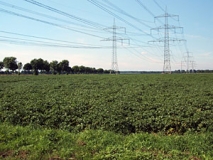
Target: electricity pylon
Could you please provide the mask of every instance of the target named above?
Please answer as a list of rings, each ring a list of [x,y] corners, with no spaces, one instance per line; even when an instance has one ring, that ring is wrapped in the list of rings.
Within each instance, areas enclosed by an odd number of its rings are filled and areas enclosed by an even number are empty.
[[[113,42],[112,47],[112,60],[110,74],[113,73],[118,74],[119,72],[118,64],[117,59],[117,41],[119,41],[119,40],[123,43],[124,40],[128,40],[126,39],[122,39],[124,38],[117,37],[117,30],[120,29],[124,29],[125,34],[126,33],[126,29],[124,27],[120,27],[116,26],[115,22],[115,18],[114,21],[114,23],[112,27],[106,28],[104,29],[107,30],[112,30],[113,36],[112,38],[108,38],[103,40],[104,41],[111,41]]]
[[[169,18],[178,17],[178,21],[179,20],[179,16],[177,15],[168,14],[166,8],[165,13],[165,14],[158,16],[155,17],[155,19],[158,18],[165,18],[165,24],[162,26],[160,26],[156,28],[152,28],[151,30],[157,30],[159,32],[160,30],[164,30],[164,37],[156,40],[154,41],[148,41],[151,42],[163,42],[164,44],[164,60],[163,73],[171,73],[170,54],[170,46],[169,48],[170,42],[181,41],[186,41],[182,39],[172,38],[171,39],[169,35],[170,31],[170,30],[174,30],[174,33],[177,28],[183,29],[182,28],[184,27],[178,27],[171,25],[169,25]]]
[[[189,72],[190,74],[190,59],[194,58],[191,56],[190,55],[189,53],[191,53],[187,51],[186,53],[187,53],[186,59],[186,63],[187,69],[186,69],[188,74]]]
[[[192,73],[189,71],[193,71],[194,69],[194,65],[193,56],[190,56],[190,52],[188,51],[186,52],[186,56],[183,57],[184,59],[185,60],[180,62],[186,64],[185,67],[186,65],[186,73]],[[192,63],[193,61],[193,65]]]
[[[190,61],[191,63],[192,68],[192,72],[193,74],[195,70],[194,66],[195,68],[195,61]]]

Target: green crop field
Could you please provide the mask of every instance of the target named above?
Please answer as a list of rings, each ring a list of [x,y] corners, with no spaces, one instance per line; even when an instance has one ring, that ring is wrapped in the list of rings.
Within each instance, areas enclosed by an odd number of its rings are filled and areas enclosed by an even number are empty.
[[[213,159],[213,74],[174,74],[170,75],[152,74],[146,74],[142,75],[62,75],[16,76],[11,75],[7,76],[0,76],[0,158],[5,159],[196,159]]]

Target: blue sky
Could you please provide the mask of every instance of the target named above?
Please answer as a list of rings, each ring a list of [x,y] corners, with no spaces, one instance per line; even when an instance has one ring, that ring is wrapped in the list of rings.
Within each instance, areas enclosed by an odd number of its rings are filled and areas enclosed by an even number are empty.
[[[60,61],[64,59],[69,60],[71,67],[75,65],[81,65],[98,68],[110,69],[112,58],[112,41],[103,41],[108,39],[112,39],[112,30],[109,29],[113,24],[114,18],[117,28],[117,38],[125,40],[117,42],[117,53],[119,70],[131,70],[138,71],[143,70],[147,71],[152,70],[161,71],[163,67],[164,54],[163,43],[150,43],[150,41],[155,41],[160,38],[163,38],[164,31],[157,32],[151,29],[164,25],[165,18],[154,19],[155,17],[165,14],[163,10],[167,8],[168,14],[179,15],[179,22],[176,17],[169,19],[169,25],[183,27],[183,31],[177,28],[175,33],[173,29],[169,34],[171,38],[184,39],[187,41],[170,42],[171,58],[171,66],[172,70],[182,69],[186,69],[186,64],[185,62],[188,50],[190,57],[190,64],[189,69],[192,68],[192,63],[195,69],[213,69],[213,34],[212,30],[213,26],[213,0],[113,0],[17,0],[0,0],[0,16],[1,20],[0,27],[0,62],[5,57],[12,56],[17,57],[18,61],[24,64],[35,58],[41,58],[50,62],[54,60]],[[69,16],[65,16],[41,7],[34,4],[38,3],[58,10],[57,11],[69,14]],[[122,27],[126,29],[125,33]],[[127,43],[129,38],[130,44]]]

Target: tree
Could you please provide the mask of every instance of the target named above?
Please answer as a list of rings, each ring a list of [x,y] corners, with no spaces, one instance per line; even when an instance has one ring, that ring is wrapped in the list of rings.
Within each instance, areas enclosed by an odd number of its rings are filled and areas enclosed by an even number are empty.
[[[99,68],[98,70],[97,68],[97,73],[101,74],[105,71],[101,68]]]
[[[43,69],[44,71],[44,60],[40,58],[36,60],[38,61],[37,62],[38,70],[42,71]]]
[[[5,57],[3,61],[4,65],[4,67],[8,69],[8,70],[12,70],[14,72],[17,68],[18,70],[18,64],[17,66],[16,58],[14,57]]]
[[[61,74],[62,71],[61,62],[57,64],[57,73],[60,74]]]
[[[28,71],[32,70],[32,65],[30,63],[26,63],[23,68],[24,70]]]
[[[38,75],[38,72],[39,64],[37,59],[33,59],[33,61],[32,59],[30,63],[32,67],[32,68],[34,71],[34,75]]]
[[[106,74],[109,74],[110,72],[110,70],[104,70],[105,75]]]
[[[88,74],[92,73],[92,68],[90,67],[85,67],[85,72]]]
[[[50,66],[49,62],[45,60],[43,63],[43,70],[44,70],[48,73],[50,70]]]
[[[4,68],[4,63],[2,62],[0,62],[0,70]]]
[[[72,67],[73,72],[76,74],[79,72],[79,67],[76,65]]]
[[[59,63],[60,67],[61,67],[61,71],[64,72],[68,73],[69,65],[69,61],[67,60],[63,60],[63,61]]]
[[[72,69],[73,68],[69,67],[67,69],[67,74],[70,73],[72,73]]]
[[[79,72],[81,73],[85,73],[85,66],[81,65],[79,68]]]
[[[58,61],[54,60],[55,61],[50,62],[50,69],[54,75],[55,74],[56,74],[58,70]]]
[[[95,73],[93,74],[97,73],[97,72],[96,68],[92,68],[92,73]]]
[[[21,71],[23,64],[22,66],[22,62],[19,62],[18,65],[18,71],[20,75],[20,69]]]

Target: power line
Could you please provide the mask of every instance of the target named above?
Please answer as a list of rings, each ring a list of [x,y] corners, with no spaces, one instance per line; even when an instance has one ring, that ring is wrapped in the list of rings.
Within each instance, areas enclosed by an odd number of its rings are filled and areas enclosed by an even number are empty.
[[[48,47],[53,47],[70,48],[78,48],[95,49],[100,49],[107,48],[107,49],[111,47],[92,46],[80,45],[75,46],[67,44],[53,43],[43,41],[33,40],[25,39],[21,38],[17,38],[4,36],[0,36],[0,41],[4,43],[16,44],[25,45],[43,46]]]
[[[127,21],[119,16],[115,14],[101,5],[100,2],[98,2],[94,0],[88,0],[88,1],[96,6],[101,9],[108,13],[114,17],[115,17],[120,20],[132,27],[138,30],[146,35],[150,36],[154,38],[151,34],[149,34],[137,27],[131,23]]]
[[[99,36],[92,34],[88,33],[74,29],[71,28],[67,26],[65,26],[51,22],[50,22],[43,20],[35,18],[28,16],[27,16],[17,13],[3,9],[0,8],[0,12],[1,12],[17,16],[28,19],[43,23],[50,25],[51,25],[65,29],[73,31],[84,34],[95,37],[100,38],[104,38]]]
[[[134,1],[138,2],[139,5],[143,8],[151,15],[154,17],[156,16],[143,4],[140,0],[136,0]],[[162,23],[159,19],[158,21],[161,23]]]
[[[35,36],[23,34],[11,32],[3,31],[0,30],[0,33],[8,34],[13,35],[25,37],[33,38],[37,39],[41,39],[51,41],[59,42],[71,44],[77,44],[90,46],[93,44],[88,44],[82,43],[72,42],[63,40],[59,40],[48,38],[37,36]],[[99,47],[101,47],[100,45]]]
[[[42,5],[42,7],[43,7],[43,6]],[[45,8],[46,8],[46,7],[45,6]]]
[[[150,14],[154,17],[156,16],[143,4],[140,0],[136,0],[134,1],[138,2],[139,5],[143,8]]]
[[[158,4],[156,0],[153,0],[156,5],[164,12],[166,11]]]
[[[152,27],[146,24],[147,23],[141,22],[143,21],[129,14],[125,11],[121,9],[112,3],[107,0],[104,0],[106,3],[113,7],[112,9],[110,6],[111,9],[117,11],[117,12],[122,14],[130,18],[143,25],[149,28],[150,28]]]
[[[117,36],[122,34],[115,32],[112,28],[116,25],[115,24],[111,27],[111,31],[102,29],[106,26],[87,20],[89,19],[84,19],[65,12],[41,3],[34,0],[23,0],[37,6],[59,14],[72,19],[79,21],[76,23],[70,22],[66,20],[45,14],[33,11],[20,7],[13,5],[8,3],[0,2],[1,5],[13,8],[22,11],[33,14],[37,16],[42,16],[43,18],[47,18],[67,23],[72,23],[72,24],[80,27],[84,27],[84,30],[74,29],[72,27],[66,26],[49,21],[43,20],[39,18],[30,17],[29,14],[21,14],[11,11],[0,8],[0,12],[9,14],[32,20],[46,24],[51,25],[65,29],[88,35],[99,38],[103,39],[101,36],[93,34],[85,28],[89,28],[94,29],[93,32],[97,32],[96,29],[113,33],[113,37],[105,40],[114,41],[117,37],[117,41],[123,39],[118,37]],[[3,43],[7,43],[16,44],[31,45],[44,46],[55,47],[78,48],[86,48],[90,49],[109,48],[109,47],[93,45],[91,44],[84,44],[53,39],[28,35],[22,35],[18,33],[12,33],[17,36],[21,36],[29,38],[42,39],[41,41],[21,38],[8,37],[0,36],[0,41]],[[141,20],[129,14],[124,10],[115,5],[108,0],[102,0],[106,3],[99,2],[96,0],[88,0],[88,1],[109,14],[115,17],[124,22],[133,28],[139,31],[144,33],[144,35],[148,35],[154,38],[153,35],[149,34],[145,32],[139,27],[129,21],[125,19],[125,16],[131,18],[140,24]],[[134,43],[132,48],[135,50],[130,50],[130,47],[123,47],[128,50],[132,53],[138,56],[143,57],[152,61],[152,57],[147,56],[142,54],[142,53],[133,48],[139,47],[141,48],[146,46],[139,45],[138,43],[145,43],[138,40],[136,36],[141,36],[143,34],[132,32],[127,32],[127,37]],[[143,8],[153,16],[155,15],[139,0],[135,0],[140,3]],[[163,25],[163,27],[154,28],[150,29],[160,31],[165,29]],[[165,39],[165,32],[164,34],[164,39],[159,39],[154,42],[163,42]],[[175,30],[176,26],[169,26],[168,30],[170,29]],[[179,40],[177,39],[170,39],[169,37],[169,42]],[[150,26],[144,23],[146,27],[151,28]],[[113,40],[114,32],[116,36],[116,38]],[[118,48],[115,44],[113,48]],[[152,54],[148,49],[148,53]],[[2,34],[5,31],[0,31]],[[155,0],[153,1],[159,5]],[[153,49],[152,45],[150,49]],[[9,32],[6,34],[10,34]],[[186,43],[185,46],[187,48]],[[160,16],[157,17],[160,18]],[[165,49],[165,44],[164,47]],[[156,49],[158,48],[153,48]]]
[[[116,11],[117,11],[117,12],[122,14],[126,16],[131,18],[137,22],[142,24],[146,26],[147,27],[152,28],[146,24],[141,22],[141,20],[137,19],[139,18],[134,17],[118,7],[112,3],[107,0],[104,0],[105,2],[111,6],[113,6],[109,8]],[[147,34],[136,33],[127,31],[126,33],[127,35],[136,36],[143,36]],[[147,46],[147,43],[145,42],[140,41],[130,37],[131,36],[127,37],[133,42],[138,41],[136,42],[145,43]],[[142,46],[137,44],[134,46],[144,47],[146,46]],[[104,5],[104,6],[108,7],[109,6]]]
[[[65,16],[69,18],[74,19],[81,22],[86,24],[90,26],[94,26],[93,27],[101,29],[105,27],[105,26],[102,25],[95,22],[89,21],[85,19],[75,16],[65,12],[61,11],[57,9],[44,4],[38,2],[34,0],[23,0],[27,2],[35,5],[46,9],[59,14]]]
[[[146,34],[144,35],[148,35],[152,37],[153,38],[154,38],[151,34],[147,34],[147,33],[143,31],[139,28],[135,26],[131,23],[118,16],[104,7],[105,5],[103,7],[103,4],[94,0],[87,0],[99,8],[110,14],[115,17],[129,25],[134,28],[144,33]],[[136,40],[131,39],[133,38],[127,37],[134,42]],[[137,46],[141,46],[139,45],[137,44]]]
[[[13,4],[11,4],[4,2],[0,2],[0,6],[1,5],[12,8],[18,10],[29,13],[40,16],[51,19],[63,22],[70,24],[72,24],[83,27],[87,28],[89,27],[81,24],[78,24],[73,22],[61,19],[54,16],[52,16],[45,14],[34,11],[20,7]]]
[[[100,49],[100,47],[94,47],[82,46],[78,46],[64,45],[54,44],[48,43],[44,44],[46,43],[41,43],[28,41],[18,40],[4,39],[0,39],[0,42],[5,43],[13,44],[26,45],[40,46],[41,48],[41,46],[44,47],[53,47],[68,48],[79,48],[83,49],[81,48],[90,49]]]

